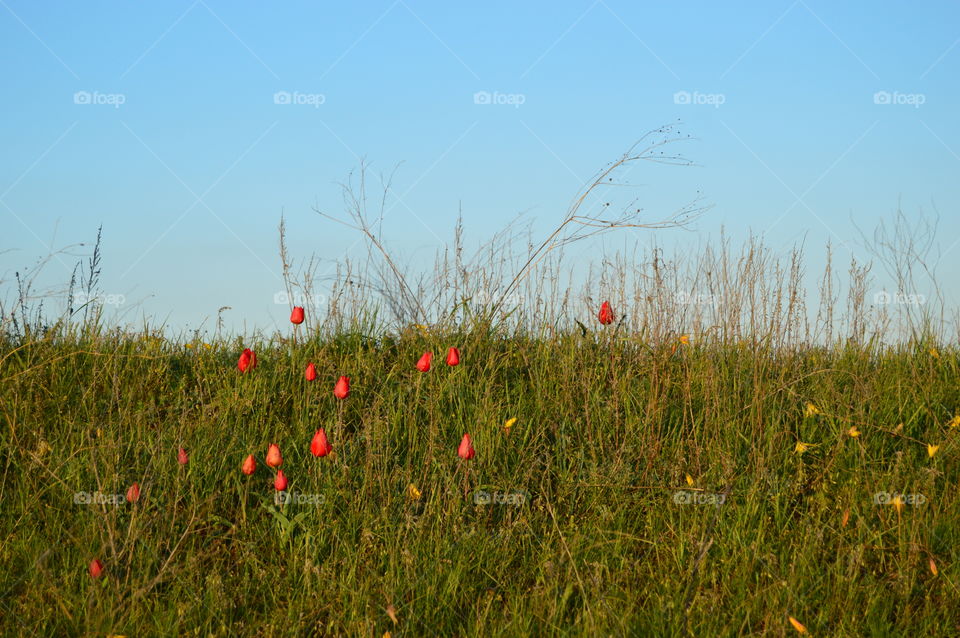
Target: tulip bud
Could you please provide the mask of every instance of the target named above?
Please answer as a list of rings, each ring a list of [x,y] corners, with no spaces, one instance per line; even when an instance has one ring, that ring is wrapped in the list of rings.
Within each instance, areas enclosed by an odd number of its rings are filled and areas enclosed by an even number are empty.
[[[475,454],[470,435],[465,433],[458,448],[458,456],[463,459],[468,460],[474,458]]]
[[[184,448],[180,447],[178,451],[178,463],[182,465],[188,465],[188,455]]]
[[[448,366],[457,366],[460,362],[460,353],[457,347],[450,347],[448,353],[447,357],[446,362]]]
[[[422,356],[417,362],[416,367],[419,371],[423,372],[427,372],[430,370],[432,357],[433,356],[432,352],[425,352]]]
[[[599,322],[604,325],[608,325],[614,323],[614,314],[609,301],[604,301],[601,306],[598,316]]]
[[[274,484],[275,489],[278,491],[283,491],[287,489],[288,483],[287,477],[284,475],[283,471],[278,469]]]
[[[314,381],[317,375],[315,366],[312,362],[307,365],[305,372],[305,379],[308,381]]]
[[[304,308],[299,306],[295,306],[292,310],[290,318],[291,323],[296,325],[301,324],[304,320]]]
[[[317,430],[311,442],[310,450],[313,455],[317,457],[323,457],[329,454],[332,450],[332,446],[328,441],[324,429],[322,428]]]
[[[335,383],[334,394],[337,399],[345,399],[349,395],[350,389],[350,381],[348,376],[340,376],[336,384]]]
[[[89,565],[88,569],[89,573],[92,578],[97,579],[101,576],[103,570],[103,566],[102,562],[98,559],[93,559]]]
[[[241,353],[237,366],[241,373],[244,373],[251,369],[255,368],[257,364],[255,353],[248,348]]]
[[[266,464],[270,467],[276,468],[282,465],[283,461],[279,447],[275,444],[271,443],[268,448],[268,452],[266,456]]]
[[[138,483],[134,482],[128,489],[126,493],[126,500],[131,503],[135,503],[139,500],[140,496],[140,489]]]
[[[256,462],[253,454],[249,454],[245,459],[243,463],[241,468],[242,472],[246,475],[251,475],[255,472],[256,468]]]

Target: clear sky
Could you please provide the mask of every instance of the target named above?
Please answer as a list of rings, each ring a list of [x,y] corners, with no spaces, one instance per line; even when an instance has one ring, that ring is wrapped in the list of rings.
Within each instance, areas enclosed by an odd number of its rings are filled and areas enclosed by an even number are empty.
[[[699,165],[689,168],[637,167],[631,175],[648,210],[661,210],[686,201],[699,189],[714,207],[695,229],[663,240],[703,244],[724,228],[735,240],[759,232],[779,251],[803,240],[816,266],[828,239],[836,243],[838,260],[864,255],[854,224],[869,230],[900,207],[910,216],[940,211],[940,273],[949,292],[956,293],[960,243],[960,3],[828,2],[822,0],[664,3],[599,0],[568,2],[244,2],[173,0],[151,3],[0,0],[0,73],[3,85],[0,167],[0,276],[8,287],[11,274],[56,247],[93,239],[100,224],[104,229],[102,292],[123,295],[127,306],[107,309],[128,322],[144,315],[190,329],[229,305],[228,322],[239,330],[272,329],[285,323],[288,309],[272,302],[281,285],[276,228],[282,210],[288,219],[292,255],[333,260],[359,247],[350,231],[321,218],[311,208],[342,212],[338,183],[364,158],[384,173],[400,163],[384,231],[406,255],[430,252],[451,236],[457,209],[462,206],[468,240],[484,240],[524,210],[541,230],[552,227],[584,180],[649,130],[678,120],[697,139],[682,150]],[[75,258],[52,261],[44,275],[52,282],[66,281]]]

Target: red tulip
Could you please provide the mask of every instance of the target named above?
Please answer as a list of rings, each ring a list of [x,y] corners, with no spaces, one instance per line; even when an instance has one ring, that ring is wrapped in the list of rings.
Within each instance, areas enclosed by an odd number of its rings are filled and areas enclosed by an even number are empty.
[[[140,496],[140,489],[138,483],[134,482],[128,489],[126,493],[126,500],[131,503],[134,503],[138,501]]]
[[[427,372],[430,370],[432,357],[433,356],[432,352],[425,352],[422,356],[417,362],[416,367],[419,371],[423,372]]]
[[[345,399],[349,395],[350,389],[350,379],[346,376],[340,376],[336,384],[335,383],[334,394],[337,399]]]
[[[614,314],[609,301],[604,301],[601,306],[600,310],[598,314],[598,318],[601,324],[606,325],[612,324],[614,321]]]
[[[317,430],[311,442],[310,450],[313,455],[317,457],[323,457],[329,454],[332,450],[332,446],[328,441],[324,429],[322,428]]]
[[[88,570],[91,577],[95,579],[99,578],[101,575],[103,570],[103,566],[102,562],[98,559],[94,559],[89,565]]]
[[[317,375],[315,366],[312,362],[307,365],[305,372],[305,377],[307,381],[314,381]]]
[[[237,366],[241,373],[245,373],[249,369],[255,368],[257,364],[255,353],[247,347],[242,353],[238,361]]]
[[[301,324],[304,320],[304,308],[299,306],[295,306],[292,310],[290,320],[293,324]]]
[[[255,472],[256,468],[256,462],[253,454],[249,454],[245,459],[243,463],[241,468],[242,472],[246,475],[251,475]]]
[[[178,463],[182,465],[188,465],[188,455],[184,448],[180,447],[178,451]]]
[[[455,347],[450,347],[448,353],[447,357],[446,362],[448,366],[457,366],[460,362],[460,354],[459,350]]]
[[[278,467],[282,465],[283,461],[279,447],[275,444],[271,443],[268,448],[268,452],[266,456],[266,464],[270,467]]]
[[[474,458],[475,454],[470,435],[465,433],[458,448],[458,456],[463,459],[468,460]]]
[[[288,481],[282,470],[278,470],[277,475],[275,479],[274,486],[277,491],[283,491],[287,489]]]

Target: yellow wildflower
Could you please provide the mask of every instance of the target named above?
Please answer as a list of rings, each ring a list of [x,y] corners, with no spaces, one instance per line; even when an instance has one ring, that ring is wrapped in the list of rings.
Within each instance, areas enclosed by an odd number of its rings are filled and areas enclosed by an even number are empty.
[[[928,443],[927,448],[928,457],[933,457],[939,449],[940,445],[935,445],[929,444]]]
[[[413,324],[413,328],[417,329],[422,335],[427,336],[429,335],[429,327],[425,325],[421,324]]]
[[[792,616],[787,616],[790,623],[797,632],[801,634],[806,634],[807,630],[805,626]]]
[[[905,505],[903,498],[898,494],[893,497],[891,503],[895,508],[898,514],[901,513]]]
[[[802,454],[817,444],[805,443],[798,441],[795,447],[795,452],[798,454]]]
[[[407,496],[412,500],[419,500],[422,494],[420,490],[418,490],[414,484],[409,484],[407,490]]]
[[[857,426],[851,426],[848,431],[848,435],[853,438],[855,438],[859,437],[861,433],[860,432],[856,427]]]
[[[516,423],[517,419],[516,417],[513,417],[505,421],[503,428],[508,434],[515,423]]]
[[[805,409],[805,416],[810,417],[817,415],[821,413],[820,409],[811,402],[807,402]]]

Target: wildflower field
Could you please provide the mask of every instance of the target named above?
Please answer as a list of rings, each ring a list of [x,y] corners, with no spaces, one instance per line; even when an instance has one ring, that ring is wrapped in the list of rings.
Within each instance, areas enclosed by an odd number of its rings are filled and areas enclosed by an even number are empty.
[[[723,340],[679,334],[653,340],[620,328],[617,304],[594,313],[585,330],[539,337],[476,323],[468,329],[417,327],[373,338],[360,323],[323,337],[292,324],[288,336],[269,340],[171,341],[148,331],[60,330],[3,342],[0,357],[3,442],[0,448],[0,631],[5,635],[645,636],[808,635],[823,636],[956,635],[960,633],[958,452],[960,448],[960,356],[955,346],[922,341],[891,348],[872,343],[785,349],[759,339]]]
[[[41,265],[18,278],[13,304],[0,303],[0,565],[0,633],[5,635],[200,636],[960,636],[960,466],[960,316],[946,302],[927,253],[937,230],[900,215],[865,244],[874,262],[852,260],[843,278],[828,246],[823,271],[811,280],[803,245],[783,254],[752,238],[736,249],[726,240],[668,257],[657,245],[609,255],[575,278],[564,247],[612,228],[635,228],[633,211],[612,224],[580,214],[580,204],[616,168],[647,156],[627,153],[591,182],[545,241],[510,226],[469,256],[458,221],[452,243],[438,252],[431,273],[412,273],[382,235],[368,196],[345,185],[346,222],[367,241],[366,257],[342,260],[318,304],[316,262],[291,259],[280,219],[279,250],[285,289],[271,297],[284,316],[270,333],[226,330],[219,310],[215,329],[183,331],[108,321],[100,288],[100,235],[89,260],[76,266],[61,314],[51,314],[34,288]],[[694,202],[652,229],[683,227],[704,209]],[[892,290],[876,289],[882,271],[895,274]]]

